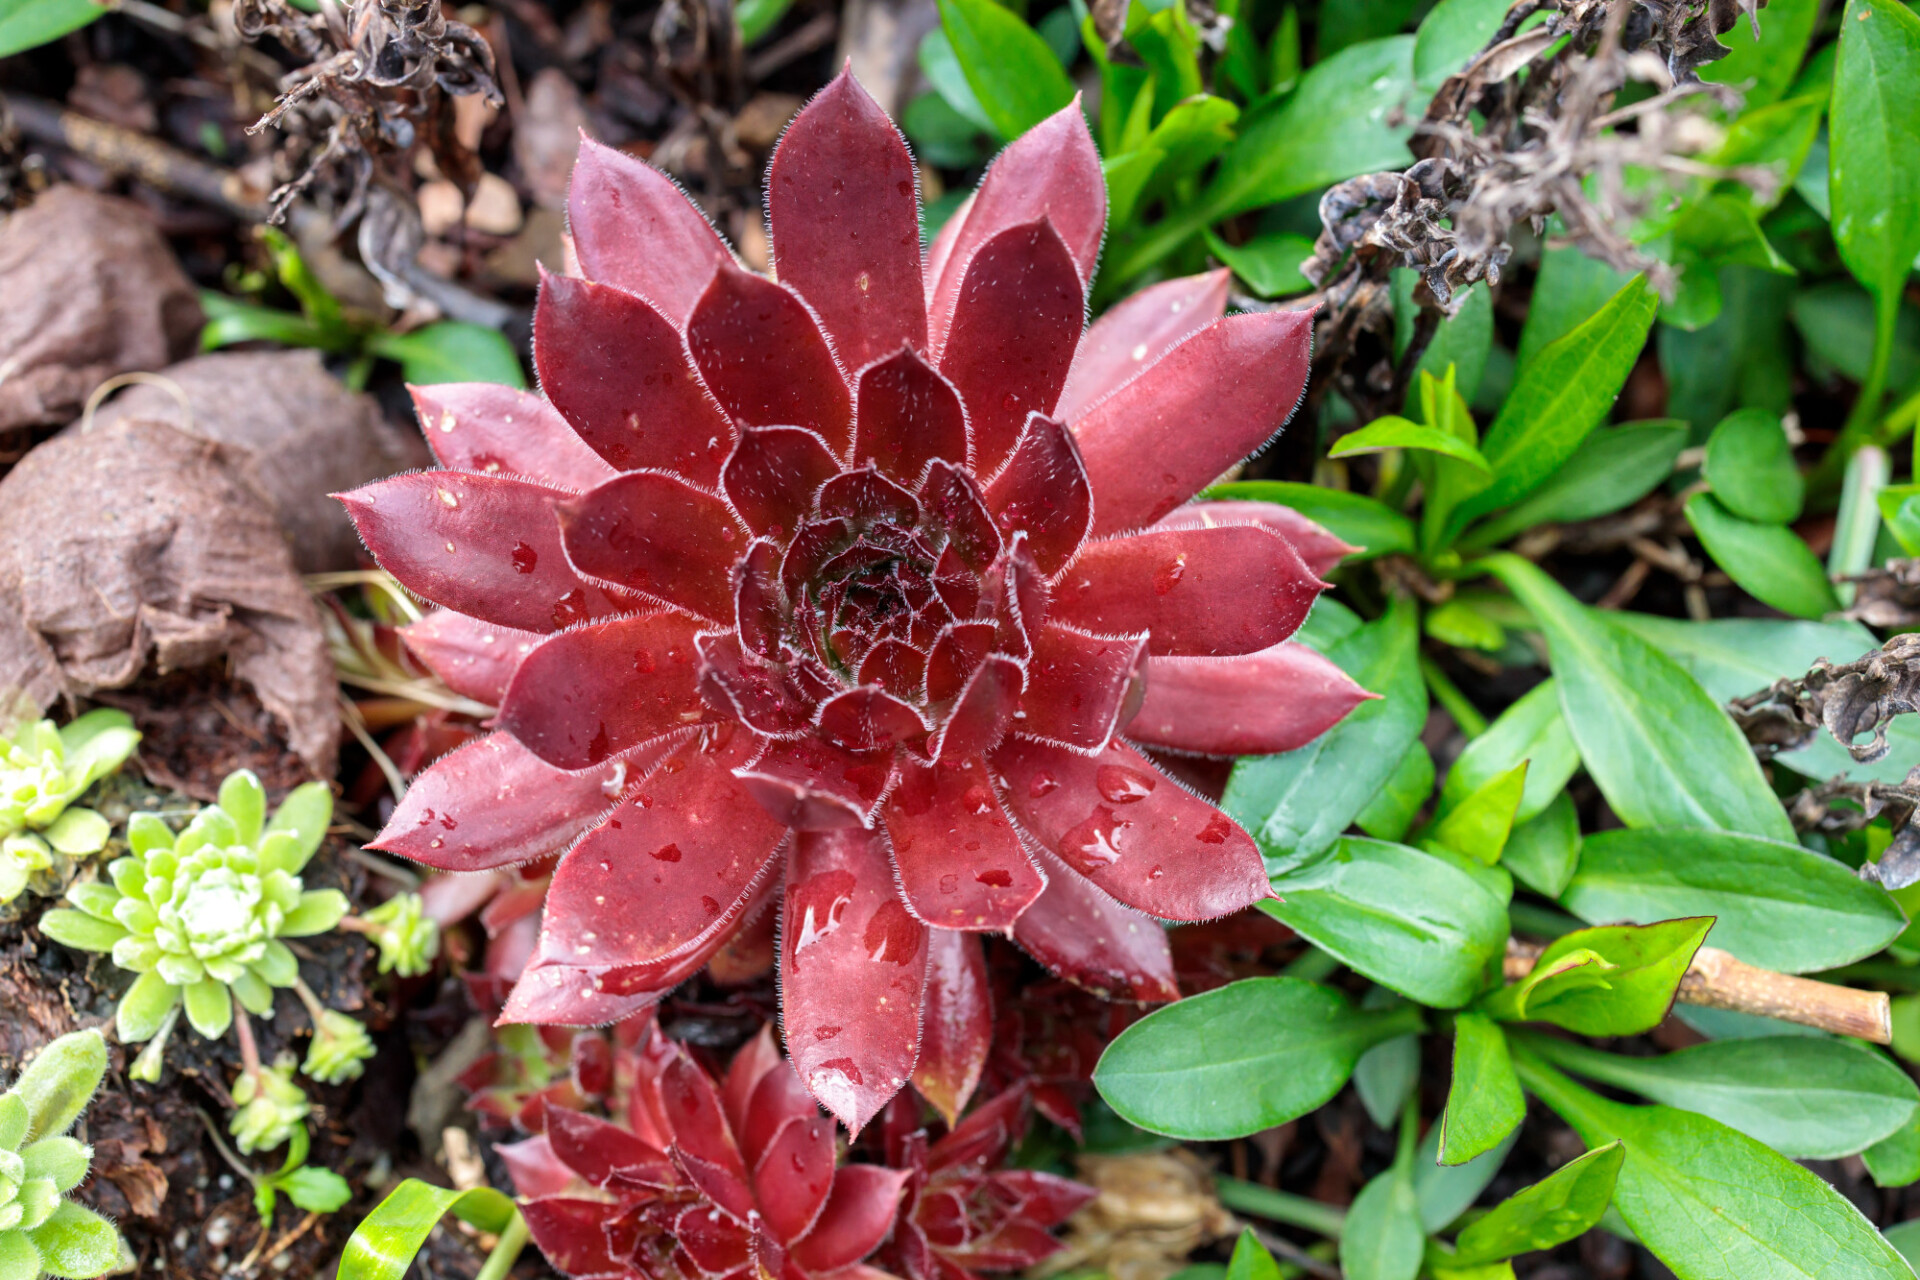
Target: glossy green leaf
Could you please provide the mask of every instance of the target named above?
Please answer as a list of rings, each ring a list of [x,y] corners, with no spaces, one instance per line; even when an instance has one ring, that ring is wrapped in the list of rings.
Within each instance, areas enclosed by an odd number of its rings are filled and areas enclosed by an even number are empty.
[[[750,47],[772,31],[792,5],[793,0],[743,0],[735,9],[735,16],[741,47]]]
[[[1920,1266],[1920,1218],[1894,1225],[1885,1230],[1885,1237],[1911,1266]]]
[[[1484,561],[1540,623],[1546,635],[1566,720],[1586,766],[1616,813],[1630,826],[1675,825],[1740,831],[1781,840],[1793,840],[1793,829],[1741,733],[1716,703],[1684,670],[1640,637],[1578,602],[1538,567],[1502,553]]]
[[[1371,801],[1355,816],[1354,823],[1369,835],[1386,840],[1399,840],[1405,837],[1420,809],[1432,794],[1435,772],[1432,756],[1423,743],[1416,740],[1408,747],[1397,767]]]
[[[1289,482],[1257,480],[1233,482],[1212,487],[1203,496],[1209,498],[1271,501],[1297,511],[1322,525],[1346,542],[1362,550],[1348,557],[1350,563],[1388,554],[1413,552],[1416,545],[1414,525],[1406,516],[1366,496],[1320,486]]]
[[[1559,689],[1551,677],[1524,694],[1467,745],[1450,770],[1440,793],[1439,812],[1444,816],[1499,777],[1523,762],[1528,764],[1518,807],[1511,820],[1522,824],[1537,816],[1559,795],[1580,765],[1579,753],[1562,713]]]
[[[372,353],[400,362],[405,380],[415,385],[477,381],[498,383],[522,389],[526,384],[520,361],[511,343],[496,329],[460,321],[440,321],[403,335],[378,335],[367,344]]]
[[[1501,623],[1471,602],[1457,597],[1427,611],[1423,618],[1423,628],[1428,636],[1442,643],[1456,647],[1477,649],[1488,652],[1496,652],[1506,647],[1507,634]]]
[[[1431,838],[1490,867],[1499,861],[1512,827],[1524,791],[1529,770],[1528,762],[1524,759],[1458,800],[1431,829]]]
[[[1909,1076],[1883,1054],[1856,1042],[1831,1038],[1780,1036],[1713,1041],[1657,1057],[1612,1055],[1573,1041],[1539,1039],[1528,1041],[1542,1055],[1574,1073],[1667,1105],[1706,1115],[1793,1157],[1832,1159],[1858,1152],[1896,1133],[1920,1112],[1920,1091]]]
[[[1791,842],[1697,829],[1643,828],[1596,833],[1583,842],[1578,870],[1562,896],[1563,905],[1586,920],[1647,922],[1687,915],[1714,915],[1713,944],[1749,963],[1781,972],[1800,973],[1841,966],[1877,952],[1903,930],[1907,921],[1898,906],[1881,888],[1857,878],[1846,865]]]
[[[1437,1007],[1459,1007],[1482,989],[1489,967],[1504,951],[1508,928],[1506,901],[1478,878],[1447,860],[1412,847],[1359,837],[1341,837],[1328,855],[1314,864],[1275,878],[1274,885],[1285,901],[1268,900],[1259,907],[1352,969],[1420,1003]]]
[[[1242,1229],[1225,1272],[1224,1280],[1282,1280],[1279,1268],[1269,1251],[1258,1240],[1251,1229]]]
[[[1527,1252],[1549,1249],[1579,1236],[1596,1225],[1610,1202],[1627,1152],[1617,1140],[1593,1149],[1504,1201],[1462,1231],[1456,1241],[1456,1257],[1465,1264],[1488,1263]]]
[[[941,167],[962,168],[969,167],[983,159],[983,136],[979,124],[958,111],[941,93],[930,91],[918,95],[906,104],[901,119],[901,127],[913,145],[916,157],[925,163]]]
[[[1920,485],[1909,484],[1887,487],[1876,494],[1876,502],[1885,527],[1907,556],[1920,555]]]
[[[1516,356],[1522,366],[1528,365],[1547,347],[1599,313],[1633,278],[1571,245],[1543,249],[1535,288],[1522,328]]]
[[[1313,287],[1300,271],[1303,263],[1312,256],[1314,243],[1311,237],[1289,233],[1277,233],[1257,236],[1238,246],[1230,245],[1210,231],[1205,234],[1209,250],[1255,294],[1263,298],[1274,298],[1307,292]]]
[[[1586,437],[1570,458],[1531,495],[1470,530],[1461,541],[1464,549],[1492,547],[1540,524],[1567,523],[1589,519],[1625,508],[1653,491],[1672,471],[1675,458],[1687,442],[1687,424],[1673,418],[1598,428]]]
[[[1920,1112],[1891,1134],[1861,1152],[1861,1158],[1876,1185],[1885,1188],[1908,1186],[1920,1179]],[[1915,1255],[1903,1246],[1900,1252],[1911,1262]],[[1891,1241],[1895,1237],[1891,1230],[1886,1234]]]
[[[1431,95],[1449,77],[1462,71],[1496,33],[1508,10],[1507,0],[1440,0],[1422,20],[1417,30],[1413,57],[1415,80],[1421,90]]]
[[[1512,504],[1537,489],[1572,456],[1589,433],[1602,422],[1644,345],[1657,309],[1658,297],[1636,276],[1588,320],[1544,348],[1520,369],[1513,389],[1481,441],[1481,451],[1493,468],[1494,483],[1461,504],[1453,517],[1456,528],[1471,518]]]
[[[1117,225],[1131,220],[1154,175],[1166,157],[1160,150],[1144,148],[1128,151],[1103,162],[1103,173],[1108,187],[1110,216]]]
[[[1644,1034],[1666,1018],[1679,983],[1713,923],[1712,918],[1686,918],[1643,926],[1609,925],[1575,931],[1551,942],[1539,957],[1527,979],[1502,989],[1483,1002],[1486,1010],[1497,1019],[1512,1021],[1545,1021],[1585,1035],[1614,1036]]]
[[[1723,301],[1719,280],[1721,269],[1732,266],[1748,266],[1780,274],[1794,275],[1794,267],[1775,250],[1760,225],[1753,202],[1745,195],[1713,193],[1684,205],[1669,235],[1670,256],[1680,275],[1675,298],[1661,307],[1661,320],[1695,330],[1718,317]]]
[[[1240,109],[1230,101],[1216,96],[1196,93],[1175,103],[1149,133],[1143,145],[1146,149],[1159,151],[1166,157],[1154,172],[1150,190],[1163,190],[1170,184],[1198,172],[1233,140]]]
[[[1776,619],[1717,619],[1699,622],[1623,612],[1611,615],[1616,624],[1643,637],[1688,671],[1718,704],[1761,691],[1778,679],[1802,677],[1821,656],[1843,664],[1879,646],[1868,629],[1848,620],[1817,622]],[[1889,728],[1890,756],[1867,766],[1854,762],[1848,752],[1825,733],[1817,734],[1809,745],[1776,758],[1779,763],[1821,780],[1840,774],[1892,783],[1899,782],[1920,754],[1920,716],[1895,717]]]
[[[922,38],[917,58],[922,75],[937,94],[958,114],[984,132],[992,135],[996,128],[972,89],[945,29],[936,27]],[[1138,74],[1139,68],[1125,68]]]
[[[108,5],[94,3],[90,0],[0,0],[0,58],[9,57],[26,50],[47,44],[89,24],[110,10]]]
[[[1420,1014],[1412,1004],[1382,1011],[1357,1010],[1336,990],[1291,977],[1245,979],[1158,1009],[1126,1029],[1108,1045],[1094,1072],[1094,1084],[1115,1113],[1140,1128],[1191,1140],[1216,1140],[1242,1136],[1278,1125],[1318,1108],[1343,1087],[1360,1055],[1374,1045],[1420,1028]]]
[[[1399,36],[1352,45],[1312,66],[1284,102],[1247,122],[1234,146],[1226,152],[1202,201],[1209,223],[1263,205],[1276,203],[1363,173],[1403,167],[1411,161],[1404,140],[1423,107],[1412,85],[1413,36]],[[1396,110],[1406,112],[1406,123],[1394,123],[1390,118]]]
[[[1555,797],[1541,813],[1513,828],[1503,853],[1502,866],[1524,885],[1549,898],[1558,897],[1573,875],[1579,860],[1580,840],[1577,814],[1570,798],[1563,794]]]
[[[1421,1064],[1419,1035],[1408,1034],[1383,1042],[1366,1051],[1357,1061],[1352,1077],[1356,1092],[1374,1123],[1382,1129],[1391,1129],[1398,1119],[1413,1088],[1418,1082]]]
[[[1764,197],[1759,189],[1740,187],[1728,193],[1728,198],[1740,200],[1758,212],[1773,208],[1793,188],[1796,178],[1808,160],[1825,114],[1828,95],[1824,90],[1797,96],[1744,113],[1729,125],[1723,144],[1712,153],[1710,162],[1724,168],[1747,166],[1773,172],[1778,182],[1772,193]],[[1778,270],[1773,263],[1758,263],[1765,268]]]
[[[1363,1186],[1347,1213],[1346,1227],[1341,1234],[1339,1260],[1346,1280],[1416,1280],[1424,1252],[1424,1236],[1410,1168],[1398,1163]]]
[[[1456,1017],[1452,1075],[1445,1112],[1442,1117],[1441,1162],[1459,1166],[1495,1148],[1518,1128],[1525,1117],[1525,1100],[1510,1061],[1504,1032],[1487,1015],[1465,1010]]]
[[[356,340],[355,334],[344,329],[327,330],[300,314],[245,302],[208,290],[201,290],[200,299],[207,322],[200,332],[199,350],[210,351],[243,342],[268,341],[286,346],[334,351],[346,351]]]
[[[990,0],[939,0],[940,20],[953,52],[982,110],[1002,138],[1013,139],[1074,101],[1075,88],[1044,39],[1012,11]]]
[[[1878,0],[1849,0],[1841,19],[1831,107],[1830,146],[1830,186],[1834,237],[1841,256],[1855,277],[1886,304],[1896,300],[1920,250],[1920,112],[1915,109],[1916,86],[1920,84],[1920,19],[1906,5]]]
[[[1477,393],[1492,351],[1493,313],[1491,294],[1487,288],[1469,286],[1459,297],[1454,315],[1441,317],[1415,367],[1416,373],[1443,380],[1450,365],[1456,369],[1456,384],[1460,394],[1469,402]],[[1421,309],[1415,299],[1420,273],[1408,268],[1395,268],[1389,273],[1390,293],[1394,310],[1394,338],[1396,359],[1405,354],[1412,341]],[[1411,392],[1408,398],[1409,406],[1419,402]]]
[[[1770,0],[1762,16],[1757,40],[1747,23],[1737,20],[1734,28],[1719,39],[1731,51],[1723,58],[1699,67],[1701,79],[1734,87],[1741,91],[1743,112],[1746,116],[1779,100],[1793,84],[1803,60],[1821,8],[1820,0]]]
[[[1790,315],[1795,329],[1806,345],[1809,366],[1824,371],[1835,371],[1856,383],[1867,379],[1875,351],[1874,303],[1869,295],[1857,285],[1845,279],[1835,279],[1795,292],[1790,303]],[[1920,306],[1902,305],[1896,319],[1894,340],[1888,354],[1887,386],[1899,392],[1920,383]]]
[[[1430,1125],[1420,1145],[1413,1166],[1415,1187],[1424,1229],[1430,1233],[1438,1232],[1459,1218],[1476,1200],[1498,1174],[1520,1135],[1517,1129],[1494,1149],[1462,1165],[1450,1166],[1439,1163],[1441,1125]]]
[[[1280,755],[1243,758],[1233,767],[1221,806],[1247,829],[1267,857],[1270,872],[1284,871],[1311,861],[1325,851],[1386,783],[1425,722],[1428,696],[1418,666],[1417,608],[1409,598],[1395,600],[1388,613],[1337,643],[1325,654],[1363,687],[1383,695],[1354,709],[1340,723],[1306,746]]]
[[[1823,565],[1807,544],[1785,525],[1756,523],[1731,514],[1712,493],[1696,493],[1686,501],[1685,511],[1688,521],[1709,555],[1741,588],[1768,605],[1795,616],[1817,619],[1841,607]]]
[[[486,1186],[463,1191],[439,1188],[415,1178],[406,1178],[354,1229],[341,1255],[336,1280],[403,1280],[431,1230],[447,1212],[485,1232],[498,1234],[519,1214],[511,1199]]]
[[[1412,449],[1438,453],[1464,462],[1481,471],[1490,471],[1490,467],[1477,449],[1451,432],[1390,415],[1340,437],[1328,450],[1328,457],[1340,458],[1398,448]]]
[[[1852,1204],[1819,1177],[1758,1142],[1707,1117],[1662,1106],[1638,1107],[1611,1102],[1577,1085],[1516,1044],[1512,1051],[1524,1084],[1574,1127],[1591,1148],[1621,1139],[1627,1152],[1616,1183],[1613,1203],[1639,1240],[1684,1280],[1912,1280],[1912,1271]]]
[[[332,1170],[312,1165],[304,1165],[276,1177],[273,1181],[275,1189],[285,1194],[294,1205],[309,1212],[330,1213],[342,1208],[352,1197],[352,1190],[346,1179]]]
[[[1708,440],[1702,472],[1715,494],[1731,513],[1749,521],[1782,524],[1797,519],[1802,509],[1805,485],[1779,417],[1763,410],[1745,409],[1733,412],[1716,425]]]

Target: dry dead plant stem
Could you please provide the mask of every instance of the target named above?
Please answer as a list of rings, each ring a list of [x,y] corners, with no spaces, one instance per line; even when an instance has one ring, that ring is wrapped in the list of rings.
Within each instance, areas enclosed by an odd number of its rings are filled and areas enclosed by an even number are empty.
[[[1779,973],[1750,965],[1720,949],[1701,946],[1681,982],[1676,999],[1683,1003],[1775,1018],[1881,1044],[1891,1044],[1890,999],[1886,993],[1862,990]],[[1528,975],[1544,946],[1510,938],[1504,965],[1505,976],[1512,981]]]

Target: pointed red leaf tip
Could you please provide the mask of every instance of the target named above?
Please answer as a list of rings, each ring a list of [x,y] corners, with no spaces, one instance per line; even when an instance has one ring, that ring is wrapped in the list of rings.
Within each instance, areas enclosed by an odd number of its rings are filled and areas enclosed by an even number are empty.
[[[1151,1003],[1176,1000],[1180,997],[1166,932],[1152,917],[1122,905],[1045,849],[1035,849],[1035,861],[1048,876],[1048,887],[1016,924],[1013,937],[1020,946],[1054,974],[1101,997]]]
[[[1077,96],[1074,102],[1010,143],[993,162],[975,193],[950,222],[953,232],[942,256],[938,243],[929,310],[930,341],[936,351],[942,348],[965,273],[977,249],[1009,228],[1044,217],[1051,221],[1073,256],[1084,289],[1092,280],[1106,221],[1106,184],[1100,160]]]
[[[1262,858],[1250,837],[1223,812],[1177,785],[1135,749],[1116,741],[1091,757],[1017,739],[1005,743],[991,758],[1008,805],[1023,829],[1084,877],[1122,903],[1164,919],[1192,921],[1219,917],[1271,896]]]
[[[589,1277],[626,1275],[626,1267],[610,1255],[607,1228],[620,1211],[618,1204],[602,1199],[589,1199],[552,1195],[525,1202],[521,1208],[531,1237],[549,1263],[565,1275]]]
[[[1020,735],[1080,752],[1100,749],[1133,717],[1147,673],[1147,635],[1097,636],[1050,623],[1036,630],[1033,640],[1034,652],[1028,663],[1028,687],[1020,703],[1024,716],[1019,723]]]
[[[678,327],[683,328],[719,264],[733,262],[732,254],[702,212],[696,208],[668,176],[637,159],[583,137],[571,182],[568,205],[570,234],[581,272],[590,280],[615,286],[648,300]]]
[[[563,772],[540,760],[509,734],[496,733],[449,752],[420,774],[406,791],[378,838],[366,847],[403,856],[446,871],[476,872],[525,862],[559,853],[610,809],[639,770],[630,760],[614,760],[597,769],[579,773]]]
[[[373,557],[406,588],[426,600],[497,625],[546,635],[581,620],[625,612],[629,602],[579,578],[562,551],[556,508],[569,494],[522,480],[434,470],[395,476],[334,497],[343,503]]]
[[[699,300],[689,323],[689,344],[696,366],[721,404],[740,426],[799,426],[820,435],[837,457],[844,457],[851,444],[851,400],[846,380],[810,310],[792,290],[733,265],[723,265]]]
[[[752,1166],[758,1208],[775,1240],[797,1243],[812,1229],[827,1204],[835,1178],[834,1121],[821,1114],[797,1081],[809,1115],[789,1118],[776,1132]]]
[[[1149,652],[1157,655],[1225,655],[1254,653],[1288,638],[1304,620],[1323,583],[1309,572],[1290,542],[1263,527],[1237,526],[1150,532],[1089,544],[1055,586],[1052,619],[1100,634],[1149,632]]]
[[[888,752],[859,753],[847,751],[813,736],[788,740],[764,739],[754,760],[736,770],[747,789],[775,820],[801,831],[863,828],[870,824],[875,810],[895,778],[894,767]]]
[[[926,348],[926,319],[922,280],[921,236],[914,168],[905,142],[884,111],[845,69],[797,115],[781,139],[768,167],[767,191],[775,275],[798,291],[816,311],[846,366],[856,369],[905,345]]]
[[[1218,756],[1275,754],[1304,746],[1344,718],[1355,707],[1374,697],[1332,662],[1302,645],[1289,642],[1252,654],[1228,658],[1200,657],[1156,657],[1149,662],[1144,703],[1126,731],[1134,741],[1175,750]]]
[[[718,1088],[681,1045],[676,1046],[660,1080],[660,1098],[667,1123],[673,1135],[673,1155],[704,1196],[737,1221],[748,1222],[756,1207],[743,1156],[727,1123]]]
[[[950,1126],[956,1125],[980,1081],[992,1044],[992,1006],[981,940],[953,930],[934,930],[929,935],[930,950],[928,984],[923,1015],[922,1052],[911,1079],[916,1089]]]
[[[541,960],[576,966],[601,968],[655,964],[695,947],[717,927],[740,918],[786,833],[753,802],[730,772],[750,738],[739,731],[724,748],[700,739],[683,745],[634,788],[629,796],[560,861],[549,889],[539,953]]]
[[[1265,444],[1291,416],[1305,386],[1311,354],[1312,314],[1306,310],[1226,316],[1180,342],[1135,378],[1095,404],[1073,425],[1095,494],[1096,534],[1108,534],[1150,525]]]
[[[818,489],[839,472],[839,464],[818,434],[793,427],[747,428],[724,468],[722,487],[737,512],[755,534],[782,540],[789,539],[812,508]]]
[[[1156,531],[1241,525],[1257,525],[1274,531],[1292,544],[1310,571],[1323,578],[1347,556],[1364,549],[1350,545],[1322,526],[1296,511],[1277,503],[1254,500],[1197,501],[1177,508],[1151,526]]]
[[[681,614],[660,613],[600,621],[547,638],[521,663],[502,703],[498,724],[546,762],[560,769],[583,770],[651,741],[695,727],[711,718],[698,689],[699,656],[693,641],[698,624]]]
[[[733,620],[732,564],[746,551],[750,536],[722,499],[664,472],[629,472],[557,508],[567,556],[579,574],[725,626]]]
[[[922,921],[942,931],[958,929],[1006,932],[1043,889],[1046,881],[1034,867],[993,792],[992,782],[978,758],[932,765],[904,764],[900,783],[889,796],[883,815],[901,890],[909,909]]]
[[[1085,333],[1055,412],[1069,424],[1076,422],[1093,404],[1148,368],[1175,345],[1222,317],[1226,309],[1232,272],[1224,268],[1211,272],[1169,280],[1141,290],[1109,308]]]
[[[1093,521],[1091,486],[1072,436],[1063,423],[1036,413],[1029,417],[1018,447],[1001,473],[986,490],[985,498],[1003,535],[1023,530],[1037,565],[1044,574],[1053,575],[1069,562],[1087,537]]]
[[[495,383],[447,383],[408,387],[425,438],[436,459],[447,469],[487,474],[508,474],[558,488],[585,490],[612,476],[614,470],[582,442],[564,418],[540,396]]]
[[[884,475],[906,486],[917,486],[929,462],[937,458],[964,468],[969,458],[969,428],[959,392],[912,348],[905,347],[868,365],[857,380],[855,462],[874,464]]]
[[[982,244],[968,264],[954,302],[949,332],[940,354],[940,369],[959,391],[968,411],[975,475],[993,476],[1017,447],[1030,413],[1050,414],[1066,380],[1085,321],[1084,289],[1069,247],[1050,220],[1043,218],[1008,228]]]
[[[918,1057],[922,1003],[928,964],[927,929],[907,912],[896,894],[882,839],[875,833],[847,830],[798,833],[788,862],[780,956],[782,1017],[788,1051],[803,1082],[830,1112],[856,1134],[907,1081]]]
[[[516,668],[541,638],[539,634],[490,624],[449,609],[435,609],[418,621],[399,628],[407,650],[455,693],[497,707]]]
[[[573,1172],[555,1156],[545,1133],[522,1141],[497,1144],[496,1149],[507,1168],[516,1194],[529,1200],[559,1195],[565,1192],[573,1182]]]
[[[722,1087],[722,1103],[730,1128],[745,1143],[747,1112],[756,1090],[768,1073],[785,1065],[773,1032],[772,1024],[767,1022],[754,1037],[735,1054]],[[751,1162],[758,1157],[750,1153],[748,1157]]]
[[[534,356],[543,390],[583,442],[604,459],[602,481],[618,470],[658,469],[711,488],[733,444],[734,428],[695,371],[680,330],[645,300],[613,287],[567,277],[543,274],[534,320]]]
[[[635,1175],[655,1183],[673,1176],[666,1154],[650,1146],[631,1131],[599,1118],[565,1108],[549,1106],[546,1110],[545,1133],[555,1158],[591,1185],[604,1188],[620,1174]]]

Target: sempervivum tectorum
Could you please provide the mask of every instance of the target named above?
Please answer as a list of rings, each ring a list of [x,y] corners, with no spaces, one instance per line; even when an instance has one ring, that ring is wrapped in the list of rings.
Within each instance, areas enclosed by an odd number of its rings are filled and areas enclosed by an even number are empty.
[[[582,275],[546,279],[535,318],[535,357],[545,398],[477,385],[417,391],[424,429],[446,469],[387,480],[344,497],[369,547],[404,585],[452,611],[419,638],[472,689],[503,683],[499,734],[449,755],[419,780],[377,845],[452,870],[481,870],[570,847],[551,883],[539,949],[505,1009],[510,1021],[606,1023],[660,998],[769,904],[781,914],[782,1026],[803,1081],[856,1130],[911,1077],[951,1116],[976,1080],[987,1023],[975,930],[1008,932],[1053,970],[1100,991],[1142,1001],[1176,995],[1159,919],[1202,920],[1244,907],[1270,892],[1254,842],[1222,812],[1166,778],[1140,746],[1220,755],[1288,750],[1314,737],[1366,696],[1327,662],[1289,643],[1343,545],[1278,506],[1188,500],[1276,432],[1300,396],[1309,361],[1307,312],[1224,316],[1224,274],[1166,281],[1084,328],[1085,303],[1106,216],[1100,162],[1077,106],[1014,142],[923,257],[913,166],[899,132],[846,74],[797,116],[772,159],[767,182],[777,282],[747,271],[666,177],[614,151],[585,145],[573,179],[570,224]]]

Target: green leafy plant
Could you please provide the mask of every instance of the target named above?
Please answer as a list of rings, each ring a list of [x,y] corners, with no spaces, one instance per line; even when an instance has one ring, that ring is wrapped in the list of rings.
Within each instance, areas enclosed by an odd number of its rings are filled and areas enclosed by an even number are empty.
[[[200,299],[208,320],[199,340],[202,350],[214,350],[241,342],[266,340],[287,346],[314,348],[350,358],[343,380],[356,389],[364,386],[377,359],[397,361],[407,382],[417,385],[481,380],[524,388],[524,373],[510,343],[496,330],[465,321],[441,320],[404,333],[394,333],[375,320],[350,313],[313,272],[288,236],[273,228],[264,226],[259,232],[272,260],[277,281],[298,302],[297,314],[204,289]],[[240,281],[254,292],[264,291],[266,280],[255,278]]]
[[[402,1181],[351,1234],[343,1252],[337,1280],[402,1280],[435,1224],[448,1214],[498,1238],[496,1244],[475,1280],[504,1280],[530,1238],[527,1223],[512,1200],[487,1186],[461,1191],[440,1188],[411,1177]]]
[[[106,844],[111,829],[106,819],[93,810],[74,804],[96,781],[119,768],[137,747],[140,737],[125,712],[98,708],[57,729],[49,719],[21,722],[0,739],[0,903],[11,901],[25,889],[33,873],[51,867],[54,852],[79,857],[99,852]]]
[[[67,1134],[101,1083],[107,1067],[107,1047],[99,1031],[87,1030],[67,1034],[46,1045],[0,1098],[0,1279],[34,1280],[43,1274],[69,1280],[88,1280],[131,1265],[128,1248],[111,1222],[64,1197],[86,1179],[93,1149]]]

